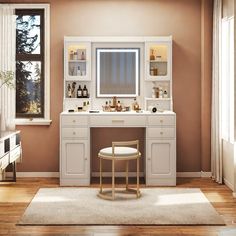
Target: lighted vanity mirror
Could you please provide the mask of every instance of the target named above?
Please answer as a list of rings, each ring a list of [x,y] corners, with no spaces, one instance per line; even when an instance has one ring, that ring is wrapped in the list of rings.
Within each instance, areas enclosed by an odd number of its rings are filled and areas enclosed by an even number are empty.
[[[114,96],[121,97],[134,97],[139,95],[139,90],[140,68],[140,48],[96,48],[96,66],[97,88],[97,97],[110,97]]]

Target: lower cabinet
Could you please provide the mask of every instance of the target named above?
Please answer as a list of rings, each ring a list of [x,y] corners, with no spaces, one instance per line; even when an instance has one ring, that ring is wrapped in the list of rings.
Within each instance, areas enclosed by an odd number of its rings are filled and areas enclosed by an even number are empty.
[[[172,186],[176,185],[176,141],[174,140],[152,139],[154,140],[147,140],[147,146],[146,151],[147,149],[146,158],[146,184],[149,185],[159,185]]]
[[[60,184],[63,185],[89,185],[90,183],[90,155],[88,145],[88,141],[86,140],[78,140],[72,139],[74,140],[62,140],[61,147],[61,153],[60,180]]]

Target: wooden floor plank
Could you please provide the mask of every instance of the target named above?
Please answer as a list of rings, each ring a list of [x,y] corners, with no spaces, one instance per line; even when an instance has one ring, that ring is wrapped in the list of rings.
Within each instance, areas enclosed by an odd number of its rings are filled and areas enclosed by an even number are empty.
[[[185,235],[198,236],[217,236],[220,231],[224,229],[236,228],[236,200],[232,195],[232,191],[224,185],[220,185],[216,183],[209,178],[178,178],[177,183],[177,187],[182,188],[200,188],[211,203],[226,222],[226,226],[17,226],[16,224],[21,217],[30,202],[39,189],[45,187],[59,187],[59,180],[56,178],[19,178],[16,183],[9,184],[5,183],[0,185],[0,235],[65,235],[88,236],[152,236],[156,235],[173,236]],[[98,187],[99,185],[98,179],[94,178],[90,187]],[[123,185],[125,179],[119,178],[117,180],[117,186],[119,187]],[[110,179],[108,178],[104,180],[105,186],[109,186]],[[145,187],[143,179],[140,186]]]

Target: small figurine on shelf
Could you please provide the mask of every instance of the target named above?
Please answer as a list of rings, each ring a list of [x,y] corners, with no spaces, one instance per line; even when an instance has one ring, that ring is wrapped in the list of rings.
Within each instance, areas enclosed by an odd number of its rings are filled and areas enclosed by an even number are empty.
[[[75,86],[76,88],[76,82],[73,82],[72,85],[71,94],[72,98],[75,98],[76,96]]]
[[[72,91],[71,86],[68,82],[67,89],[67,97],[70,98],[71,98],[72,94]]]

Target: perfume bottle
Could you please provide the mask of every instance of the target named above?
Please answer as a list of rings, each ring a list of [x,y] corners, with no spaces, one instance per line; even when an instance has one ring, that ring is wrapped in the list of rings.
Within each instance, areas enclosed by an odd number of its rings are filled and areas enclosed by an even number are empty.
[[[81,98],[82,96],[82,90],[80,84],[77,90],[77,98]]]

